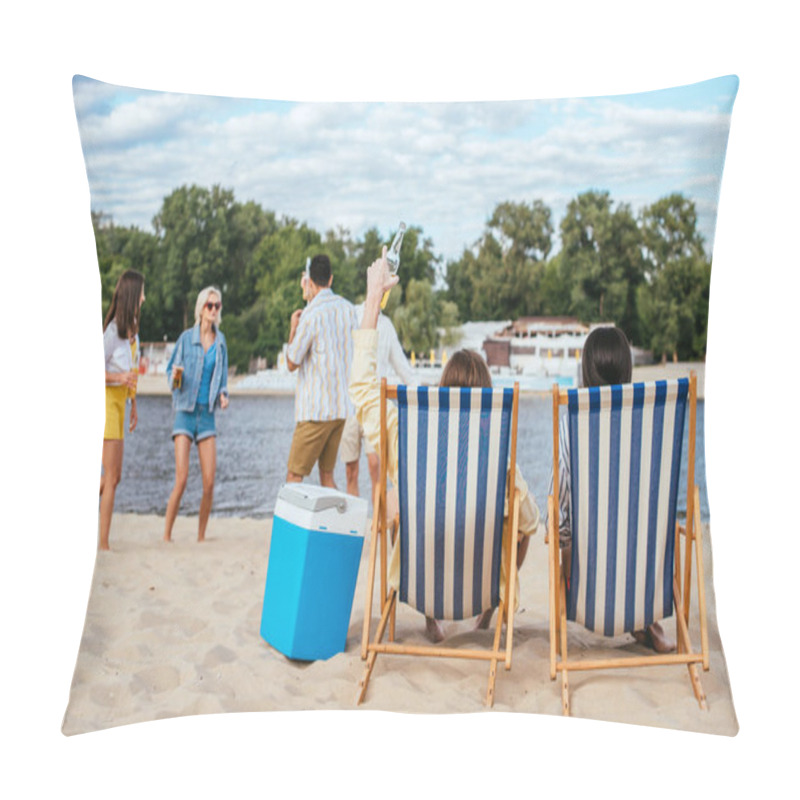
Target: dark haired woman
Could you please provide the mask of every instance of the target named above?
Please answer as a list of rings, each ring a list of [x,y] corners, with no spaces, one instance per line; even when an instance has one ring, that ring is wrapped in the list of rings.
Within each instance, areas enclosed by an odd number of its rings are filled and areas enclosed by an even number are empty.
[[[631,347],[624,332],[614,326],[601,326],[591,331],[584,344],[582,356],[582,387],[588,387],[631,383],[632,369]],[[571,545],[572,541],[570,513],[571,483],[569,461],[569,440],[566,425],[566,417],[562,417],[560,427],[559,482],[559,538],[565,571],[569,575],[571,563]],[[665,634],[659,622],[653,622],[646,630],[633,632],[634,638],[641,644],[648,646],[661,653],[669,652],[675,648],[675,644]]]
[[[100,504],[99,549],[108,551],[110,528],[114,505],[116,488],[121,478],[124,444],[125,401],[130,400],[129,432],[134,432],[138,421],[136,395],[139,342],[138,336],[140,308],[145,299],[144,288],[144,277],[136,270],[125,270],[118,280],[104,324],[104,335],[106,416],[102,456],[102,473],[100,485]]]
[[[357,417],[363,428],[365,436],[378,451],[380,440],[380,386],[376,371],[377,348],[377,322],[382,298],[398,281],[397,275],[391,275],[385,259],[386,251],[384,246],[383,257],[372,263],[367,272],[367,292],[362,320],[361,329],[354,331],[354,355],[349,392],[357,410]],[[485,362],[475,351],[459,350],[449,359],[440,379],[440,387],[492,387],[491,377]],[[521,565],[527,551],[529,536],[537,530],[540,516],[538,508],[517,466],[515,484],[520,493],[519,538],[516,564]],[[388,453],[387,460],[387,473],[393,485],[397,487],[398,461],[398,418],[396,408],[390,403],[387,408]],[[399,586],[399,548],[394,547],[389,572],[389,582],[394,586]],[[444,637],[439,621],[426,617],[427,635],[435,642],[441,641]],[[488,628],[493,612],[491,608],[478,617],[477,624],[479,628]],[[501,596],[505,586],[505,559],[502,559]],[[504,550],[509,542],[506,525],[504,532]],[[504,515],[508,517],[508,497]]]

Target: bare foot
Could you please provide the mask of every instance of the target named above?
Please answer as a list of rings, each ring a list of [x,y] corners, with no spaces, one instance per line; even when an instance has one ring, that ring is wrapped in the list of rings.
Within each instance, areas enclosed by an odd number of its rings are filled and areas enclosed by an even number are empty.
[[[110,547],[108,543],[102,543],[98,545],[98,550],[103,551],[110,551]]]
[[[430,617],[426,617],[426,634],[431,641],[435,643],[439,643],[445,638],[443,630],[438,620]]]
[[[668,653],[676,649],[676,644],[672,639],[667,636],[659,622],[655,622],[648,626],[647,633],[650,639],[650,645],[657,653]]]
[[[172,543],[171,534],[165,534],[163,537],[163,541],[168,543]]]
[[[205,541],[205,535],[203,534],[199,534],[197,539],[198,543],[201,543]]]
[[[674,651],[676,647],[675,642],[667,636],[659,622],[654,622],[645,630],[633,631],[634,638],[638,644],[648,647],[659,653],[668,653]]]
[[[476,619],[476,623],[475,628],[478,630],[483,630],[488,629],[492,619],[494,611],[494,608],[490,608],[481,613]]]

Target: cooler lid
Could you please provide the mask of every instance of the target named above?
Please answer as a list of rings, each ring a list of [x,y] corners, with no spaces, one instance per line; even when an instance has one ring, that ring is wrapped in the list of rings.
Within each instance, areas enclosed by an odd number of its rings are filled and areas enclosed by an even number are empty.
[[[348,510],[348,496],[336,490],[325,487],[299,484],[286,484],[279,489],[278,498],[299,508],[312,512],[317,512],[334,508],[342,514]]]

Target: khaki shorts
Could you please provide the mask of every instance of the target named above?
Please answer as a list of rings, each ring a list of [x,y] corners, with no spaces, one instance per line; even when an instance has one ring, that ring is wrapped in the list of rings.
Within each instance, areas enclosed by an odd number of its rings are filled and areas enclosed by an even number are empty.
[[[346,464],[356,461],[360,458],[361,450],[361,443],[363,438],[365,452],[369,455],[376,452],[370,443],[368,439],[364,436],[363,429],[355,416],[347,417],[342,435],[339,451],[340,459]]]
[[[335,465],[336,457],[345,422],[344,418],[327,421],[304,421],[296,424],[288,461],[288,471],[304,477],[310,474],[314,466],[318,461],[320,469],[325,472],[333,472]]]

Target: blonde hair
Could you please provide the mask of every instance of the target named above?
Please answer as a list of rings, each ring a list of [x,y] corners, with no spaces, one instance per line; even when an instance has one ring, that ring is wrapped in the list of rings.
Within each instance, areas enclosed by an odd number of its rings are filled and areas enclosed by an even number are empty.
[[[212,293],[217,295],[221,304],[222,300],[222,292],[217,286],[208,286],[200,291],[197,298],[195,308],[195,324],[199,324],[201,320],[202,310],[208,299],[208,298]],[[222,311],[220,307],[217,318],[217,325],[221,324]]]

